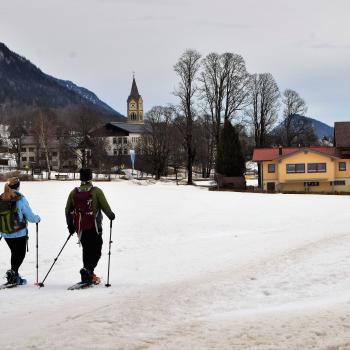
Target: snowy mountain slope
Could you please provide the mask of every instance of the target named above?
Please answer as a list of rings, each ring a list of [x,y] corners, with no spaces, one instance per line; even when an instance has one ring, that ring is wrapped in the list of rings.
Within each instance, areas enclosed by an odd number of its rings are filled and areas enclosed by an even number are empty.
[[[115,121],[124,120],[123,116],[98,98],[94,93],[85,88],[76,85],[70,81],[62,80],[53,77],[43,72],[37,67],[25,58],[12,51],[4,44],[0,42],[0,103],[4,103],[7,107],[32,106],[36,106],[54,108],[63,108],[83,104],[90,108],[96,113],[101,115],[101,118],[108,118]]]
[[[347,349],[350,345],[350,278],[348,273],[350,266],[348,215],[350,197],[305,195],[271,195],[219,192],[209,192],[200,188],[167,184],[152,184],[143,186],[129,182],[97,183],[105,192],[117,214],[113,232],[111,288],[100,286],[88,290],[71,292],[65,289],[76,281],[81,264],[81,252],[75,238],[69,242],[47,280],[45,288],[39,290],[32,285],[12,290],[1,291],[0,305],[4,321],[0,339],[0,348],[6,349],[219,349]],[[67,237],[64,219],[65,198],[76,183],[68,182],[22,183],[22,188],[32,206],[44,218],[40,224],[40,276],[44,275]],[[31,225],[30,250],[21,271],[32,283],[35,279],[35,233]],[[96,271],[106,279],[108,240],[108,228],[104,233],[103,257]],[[9,253],[4,241],[0,242],[0,266],[4,272],[8,266]]]

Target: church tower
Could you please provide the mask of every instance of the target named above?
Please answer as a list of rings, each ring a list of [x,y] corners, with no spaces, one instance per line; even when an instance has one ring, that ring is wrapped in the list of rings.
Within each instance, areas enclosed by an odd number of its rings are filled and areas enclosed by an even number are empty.
[[[140,124],[144,124],[143,105],[143,101],[141,95],[139,94],[135,79],[135,76],[133,76],[133,80],[130,94],[127,100],[127,122],[129,123]]]

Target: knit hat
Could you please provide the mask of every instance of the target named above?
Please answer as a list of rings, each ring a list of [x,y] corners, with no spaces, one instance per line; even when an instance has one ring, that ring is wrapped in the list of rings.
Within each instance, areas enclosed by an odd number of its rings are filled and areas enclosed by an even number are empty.
[[[87,168],[84,168],[80,169],[80,179],[82,182],[86,182],[91,180],[92,178],[92,173],[91,169]]]

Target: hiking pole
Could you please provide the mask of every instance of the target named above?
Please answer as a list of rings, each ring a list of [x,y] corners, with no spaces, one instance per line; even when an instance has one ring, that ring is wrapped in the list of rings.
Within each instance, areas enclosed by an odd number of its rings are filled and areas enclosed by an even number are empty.
[[[64,244],[57,256],[54,260],[54,261],[46,275],[42,282],[38,283],[39,288],[44,287],[44,283],[45,281],[52,269],[58,259],[58,258],[62,252],[68,241],[73,234],[70,234]]]
[[[108,256],[109,254],[108,261],[108,268],[107,283],[105,285],[106,287],[110,287],[112,285],[109,282],[110,266],[111,249],[111,244],[113,243],[112,240],[112,220],[110,220],[110,232],[109,247],[109,251]]]
[[[36,223],[36,281],[35,285],[39,285],[38,276],[38,270],[39,266],[38,261],[38,223]]]

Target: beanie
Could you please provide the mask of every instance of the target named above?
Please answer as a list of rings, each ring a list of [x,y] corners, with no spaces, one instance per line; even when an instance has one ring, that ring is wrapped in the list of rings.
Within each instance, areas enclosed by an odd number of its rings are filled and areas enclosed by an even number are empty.
[[[91,169],[87,168],[84,168],[80,169],[80,179],[82,182],[86,182],[91,180],[92,178],[92,173]]]

